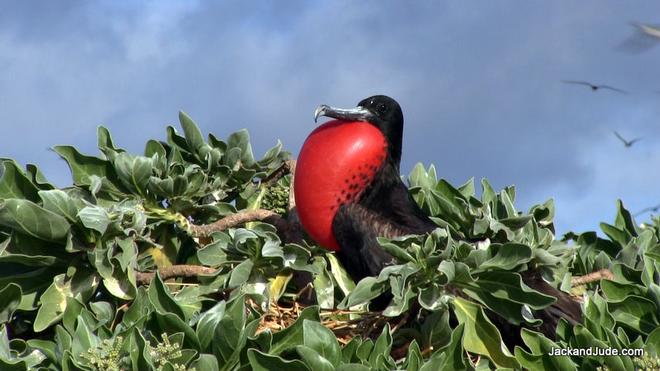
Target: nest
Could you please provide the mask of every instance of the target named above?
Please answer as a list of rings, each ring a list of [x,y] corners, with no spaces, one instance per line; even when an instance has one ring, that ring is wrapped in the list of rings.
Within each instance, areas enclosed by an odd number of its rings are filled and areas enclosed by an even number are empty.
[[[381,332],[386,323],[397,322],[395,318],[384,317],[381,312],[362,311],[331,309],[320,309],[321,323],[335,334],[339,342],[343,345],[347,344],[353,337],[359,336],[363,338],[369,338],[378,336]],[[306,307],[294,301],[291,305],[284,305],[276,303],[270,305],[269,310],[262,316],[260,324],[257,330],[257,334],[267,330],[273,332],[278,332],[290,326],[299,318],[300,314]]]

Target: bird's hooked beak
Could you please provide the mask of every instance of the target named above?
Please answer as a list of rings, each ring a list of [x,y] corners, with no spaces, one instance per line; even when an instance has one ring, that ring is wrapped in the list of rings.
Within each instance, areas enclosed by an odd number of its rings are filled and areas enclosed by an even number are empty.
[[[316,123],[320,116],[324,116],[340,120],[347,121],[369,121],[375,116],[372,112],[364,107],[358,106],[354,108],[348,109],[337,108],[326,105],[319,105],[316,109],[314,115],[315,121]]]

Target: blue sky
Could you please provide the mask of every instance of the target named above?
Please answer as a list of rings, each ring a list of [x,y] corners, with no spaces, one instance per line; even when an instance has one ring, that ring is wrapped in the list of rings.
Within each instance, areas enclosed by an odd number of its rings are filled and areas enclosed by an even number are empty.
[[[49,148],[57,144],[73,144],[85,153],[96,153],[96,126],[106,125],[120,146],[139,153],[149,138],[164,139],[166,124],[177,124],[177,110],[185,110],[204,130],[222,137],[245,126],[250,131],[255,151],[259,156],[279,138],[294,155],[313,126],[313,109],[321,103],[350,108],[367,96],[386,93],[401,103],[406,120],[402,169],[406,174],[416,162],[435,163],[440,176],[457,185],[471,178],[487,177],[498,188],[515,183],[519,206],[526,208],[554,197],[557,208],[556,221],[559,231],[596,229],[599,221],[613,221],[617,197],[633,212],[660,203],[660,68],[660,46],[634,53],[619,48],[635,32],[630,22],[660,23],[660,3],[607,1],[499,2],[304,1],[220,2],[168,1],[120,2],[57,1],[40,3],[6,2],[0,15],[0,156],[39,165],[51,181],[61,186],[70,184],[67,166]],[[632,92],[626,95],[563,84],[565,78],[612,85]],[[614,129],[627,138],[644,137],[641,141],[626,150],[612,133]]]

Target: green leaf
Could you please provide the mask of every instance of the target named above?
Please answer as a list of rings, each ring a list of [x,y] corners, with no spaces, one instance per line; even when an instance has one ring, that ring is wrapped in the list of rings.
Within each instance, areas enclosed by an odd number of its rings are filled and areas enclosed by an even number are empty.
[[[125,152],[124,150],[116,148],[113,141],[112,137],[108,129],[101,125],[97,129],[97,138],[98,136],[97,144],[99,148],[105,155],[108,159],[113,160],[116,154],[119,153]]]
[[[293,324],[283,330],[273,334],[272,345],[269,353],[276,355],[294,348],[299,344],[303,344],[304,340],[304,335],[303,324],[305,320],[311,320],[320,322],[319,310],[319,306],[309,306],[302,311],[299,316]]]
[[[0,201],[0,224],[20,232],[42,240],[57,242],[64,242],[71,227],[64,217],[47,210],[28,200],[20,199],[6,199]]]
[[[202,134],[195,122],[184,112],[180,110],[179,114],[179,118],[182,128],[183,128],[186,141],[191,151],[196,154],[197,158],[201,161],[205,161],[207,155],[210,151],[210,146],[205,142]]]
[[[341,265],[338,260],[334,254],[326,254],[326,258],[330,264],[330,271],[333,278],[345,296],[347,295],[355,289],[355,284],[346,271]]]
[[[93,324],[87,322],[84,316],[80,315],[77,319],[75,332],[72,337],[71,350],[74,360],[75,360],[81,363],[82,359],[81,355],[89,349],[98,345],[100,341],[93,331]]]
[[[369,364],[374,365],[378,364],[378,359],[384,357],[389,357],[391,351],[392,343],[392,337],[390,333],[390,327],[387,323],[383,328],[380,335],[376,340],[373,348],[369,357]]]
[[[316,259],[314,264],[320,272],[314,276],[313,284],[316,295],[318,305],[322,308],[334,308],[334,285],[330,274],[326,268],[326,263],[324,259]]]
[[[11,320],[14,312],[19,306],[21,301],[22,293],[20,286],[14,283],[10,283],[10,284],[0,290],[0,325]]]
[[[112,221],[108,212],[102,207],[93,205],[90,205],[85,207],[78,212],[77,216],[85,227],[95,230],[102,234],[104,234]]]
[[[220,369],[217,358],[210,354],[200,354],[199,358],[190,365],[191,369],[207,371],[219,371]],[[143,369],[141,368],[134,368],[135,369]],[[249,353],[248,356],[249,358]]]
[[[304,345],[314,350],[324,358],[328,360],[333,366],[337,366],[339,364],[341,357],[341,351],[334,333],[318,322],[311,320],[303,320],[303,339]]]
[[[518,346],[515,347],[515,352],[516,358],[525,369],[534,370],[545,370],[549,369],[560,370],[577,370],[576,366],[569,356],[561,355],[550,355],[550,353],[561,348],[560,346],[548,339],[540,333],[523,328],[521,331],[521,336],[524,342],[531,351],[531,353]]]
[[[4,324],[0,326],[0,367],[4,370],[10,371],[17,370],[19,371],[28,369],[26,362],[14,356],[10,347],[10,343],[8,339],[7,333],[7,329]]]
[[[310,371],[311,369],[307,367],[304,363],[298,360],[286,360],[281,357],[264,353],[256,349],[248,349],[247,354],[250,365],[254,371],[270,371],[275,370],[298,371]]]
[[[253,268],[254,263],[250,260],[245,260],[239,264],[232,270],[231,275],[229,282],[229,287],[232,288],[238,287],[248,281]]]
[[[397,259],[401,263],[414,262],[415,260],[406,250],[391,242],[385,238],[378,238],[378,241],[381,247],[388,253]]]
[[[201,344],[201,350],[207,350],[212,341],[217,326],[224,316],[226,305],[226,301],[220,301],[214,306],[202,314],[197,324],[196,332]]]
[[[501,336],[498,330],[490,321],[483,312],[483,309],[479,305],[457,297],[454,299],[453,304],[456,316],[459,322],[465,325],[465,332],[463,337],[464,347],[466,351],[486,356],[495,363],[498,367],[515,368],[520,368],[519,364],[502,342]]]
[[[619,302],[623,300],[627,297],[631,295],[636,295],[641,296],[643,295],[642,291],[641,286],[631,283],[625,284],[605,279],[600,280],[600,285],[604,294],[610,302]]]
[[[463,357],[464,347],[463,348],[464,324],[459,324],[453,331],[451,334],[451,341],[444,347],[434,352],[427,362],[420,368],[420,371],[462,370],[467,370]]]
[[[423,308],[430,311],[434,311],[442,308],[445,304],[443,301],[443,296],[445,293],[443,288],[433,283],[419,291],[418,301]]]
[[[514,302],[527,305],[533,309],[540,310],[554,303],[557,300],[552,296],[546,295],[532,289],[523,283],[521,276],[517,273],[497,271],[479,273],[476,283],[469,287],[476,287],[487,292],[496,298],[505,299]]]
[[[418,187],[427,189],[431,189],[435,187],[437,181],[436,177],[436,173],[434,165],[430,165],[428,173],[425,169],[423,163],[417,163],[411,172],[408,176],[408,183],[411,188]]]
[[[615,226],[620,229],[624,230],[633,236],[637,236],[637,228],[630,212],[624,207],[623,202],[619,199],[617,202],[617,213],[615,221]]]
[[[36,165],[32,164],[26,164],[26,173],[29,177],[33,184],[37,185],[38,188],[42,190],[51,190],[56,188],[53,185],[49,183],[44,175],[41,171]]]
[[[531,260],[532,254],[531,248],[527,245],[515,243],[504,243],[506,244],[499,245],[491,244],[488,249],[492,256],[492,257],[479,265],[476,269],[472,270],[472,273],[486,271],[491,269],[508,270],[512,270],[519,265],[523,264]],[[492,251],[496,251],[493,255]]]
[[[505,218],[499,220],[500,223],[513,230],[517,230],[522,228],[530,222],[533,218],[533,216],[529,215],[524,215],[526,216],[521,216]]]
[[[44,330],[54,323],[60,320],[64,313],[67,303],[67,297],[71,295],[70,283],[65,282],[65,274],[60,274],[53,279],[53,282],[45,292],[41,295],[40,300],[41,304],[34,322],[33,328],[35,332],[40,332]]]
[[[134,194],[138,194],[144,198],[148,198],[147,189],[152,173],[153,163],[152,158],[141,156],[135,156],[125,153],[120,153],[115,156],[113,163],[118,178],[124,187]]]
[[[0,199],[14,198],[21,199],[25,199],[36,202],[39,199],[37,193],[39,189],[31,181],[15,161],[7,159],[0,159]]]
[[[259,164],[262,166],[266,166],[273,162],[281,152],[282,150],[282,144],[280,140],[277,140],[277,141],[276,145],[268,150],[264,155],[260,161],[259,159]]]
[[[374,277],[366,277],[359,281],[355,288],[345,299],[339,307],[348,308],[365,303],[374,298],[375,298],[387,290],[387,286],[384,281]]]
[[[66,161],[72,172],[73,180],[75,185],[84,186],[90,186],[92,183],[92,175],[102,179],[105,178],[103,182],[103,186],[106,191],[115,194],[122,194],[117,187],[117,181],[116,174],[110,162],[96,157],[82,155],[73,146],[56,146],[52,149],[57,153]]]
[[[361,364],[353,363],[349,363],[347,364],[343,364],[339,365],[336,369],[338,371],[369,371],[373,369],[371,368]]]
[[[615,320],[623,326],[630,328],[647,335],[660,326],[657,315],[660,311],[655,303],[645,298],[631,295],[620,302],[612,302],[608,303],[608,307]]]
[[[632,237],[628,232],[624,230],[606,223],[600,223],[600,227],[603,232],[613,241],[617,243],[621,246],[626,246]]]
[[[660,357],[660,326],[650,333],[647,339],[644,347],[646,354],[652,357]]]
[[[74,224],[77,222],[77,215],[79,210],[79,206],[83,202],[77,202],[65,192],[61,190],[55,189],[53,190],[43,190],[38,192],[39,196],[41,199],[43,208],[65,217],[69,223]]]
[[[296,350],[301,357],[305,364],[311,369],[317,371],[334,371],[335,369],[331,362],[314,350],[304,345],[296,345]]]
[[[182,319],[186,319],[183,311],[163,283],[158,272],[157,272],[155,277],[151,282],[148,289],[148,296],[151,303],[158,313],[162,314],[171,313],[176,315]]]
[[[423,358],[422,353],[416,340],[414,338],[409,345],[408,350],[405,361],[405,371],[415,371],[420,370],[421,366],[424,362]]]
[[[246,129],[242,129],[230,135],[227,140],[228,152],[226,155],[228,157],[230,156],[229,152],[233,150],[238,150],[237,152],[239,155],[240,160],[243,166],[248,167],[254,165],[254,158],[252,150],[249,139],[249,134]],[[235,167],[236,163],[229,165]]]
[[[496,192],[494,190],[486,178],[482,178],[481,180],[482,190],[482,203],[486,205],[491,203],[495,201],[497,196]]]
[[[224,316],[217,325],[213,340],[213,352],[225,363],[221,362],[223,369],[231,369],[239,360],[239,356],[247,341],[247,336],[252,334],[248,334],[246,326],[247,320],[244,297],[240,295],[227,305]]]

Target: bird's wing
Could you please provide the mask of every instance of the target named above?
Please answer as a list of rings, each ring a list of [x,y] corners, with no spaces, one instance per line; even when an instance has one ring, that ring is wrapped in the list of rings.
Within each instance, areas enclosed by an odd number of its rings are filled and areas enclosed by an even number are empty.
[[[638,138],[633,139],[628,142],[628,145],[631,145],[635,143],[636,142],[637,142],[643,138],[640,137]]]
[[[594,87],[595,85],[585,81],[567,80],[562,80],[563,83],[571,84],[586,85],[584,86]]]
[[[624,144],[628,144],[628,141],[623,138],[618,132],[614,131],[613,132],[617,138],[621,140]]]
[[[401,230],[378,214],[356,203],[342,205],[333,219],[332,227],[333,233],[340,248],[337,254],[342,264],[348,273],[356,282],[365,277],[378,275],[383,268],[397,261],[378,244],[377,237],[393,237],[405,234]]]
[[[406,234],[421,234],[432,231],[437,227],[420,208],[410,194],[406,186],[401,179],[398,170],[391,166],[387,165],[381,171],[380,180],[371,184],[372,189],[365,198],[360,200],[360,204],[380,215],[385,219],[397,226]]]
[[[598,87],[602,89],[606,89],[610,90],[624,94],[628,94],[628,92],[608,85],[601,85]]]
[[[660,40],[660,28],[648,25],[643,24],[639,24],[638,26],[643,33],[647,35],[651,36]]]
[[[655,212],[659,210],[660,208],[660,204],[650,207],[647,207],[639,211],[632,216],[638,216],[650,211]]]
[[[530,287],[546,295],[555,297],[557,301],[539,313],[543,320],[542,331],[545,334],[554,335],[557,323],[561,317],[566,320],[571,324],[576,325],[582,322],[582,311],[579,302],[568,294],[553,287],[544,280],[538,270],[528,270],[522,274],[524,283]]]
[[[660,44],[660,29],[652,26],[635,23],[631,23],[636,29],[632,35],[621,43],[617,48],[618,49],[625,52],[638,54],[646,51]]]

